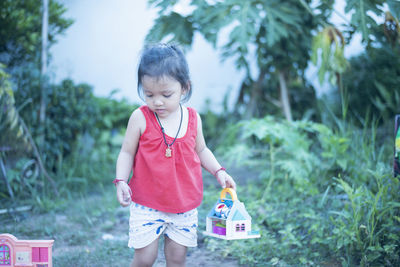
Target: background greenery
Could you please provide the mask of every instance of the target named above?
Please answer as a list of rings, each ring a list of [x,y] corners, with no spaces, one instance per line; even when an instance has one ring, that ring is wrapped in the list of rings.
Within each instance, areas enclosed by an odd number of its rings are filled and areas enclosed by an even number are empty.
[[[208,248],[226,256],[235,256],[243,264],[281,266],[400,266],[400,209],[399,178],[392,175],[394,137],[393,132],[394,115],[400,113],[400,5],[398,1],[346,1],[345,11],[351,18],[339,28],[328,21],[334,11],[334,1],[316,1],[299,0],[275,1],[237,0],[215,1],[192,0],[193,11],[185,15],[177,13],[171,7],[180,1],[149,0],[149,5],[158,10],[158,16],[145,41],[174,41],[188,47],[192,45],[194,34],[201,34],[220,52],[222,60],[233,56],[237,67],[248,73],[241,84],[239,96],[233,108],[228,106],[226,96],[221,114],[212,113],[211,107],[202,112],[204,132],[209,145],[231,169],[239,184],[238,193],[253,218],[254,225],[261,230],[262,239],[232,242],[205,238]],[[1,208],[8,211],[1,217],[5,231],[38,238],[42,235],[84,244],[94,232],[85,235],[85,229],[73,237],[62,236],[57,226],[27,233],[16,226],[25,220],[12,209],[27,205],[34,210],[26,216],[36,214],[66,212],[78,197],[83,201],[92,194],[114,195],[109,184],[114,174],[114,166],[129,115],[138,106],[125,100],[116,101],[111,92],[109,97],[96,97],[90,85],[65,80],[58,84],[48,84],[40,71],[41,27],[42,10],[36,1],[0,1],[0,149],[1,177],[0,184]],[[65,7],[54,0],[49,3],[49,45],[55,44],[58,35],[66,31],[73,21],[65,17]],[[73,208],[79,215],[77,220],[90,227],[101,222],[104,216],[120,216],[108,205],[91,210],[77,211],[85,205]],[[305,78],[305,70],[312,61],[317,66],[320,84],[329,83],[333,90],[317,99],[315,89]],[[344,57],[344,49],[356,34],[361,34],[364,49],[357,57]],[[218,194],[216,186],[206,187],[204,203],[199,214],[204,217]],[[102,261],[101,248],[99,244],[99,254],[77,252],[72,257]],[[46,96],[46,118],[43,125],[39,120],[41,92]],[[221,31],[229,31],[228,40],[223,44],[219,38]],[[110,222],[103,221],[101,231],[108,231]],[[55,259],[61,264],[71,259],[60,256]],[[256,61],[257,73],[252,73],[250,65]]]

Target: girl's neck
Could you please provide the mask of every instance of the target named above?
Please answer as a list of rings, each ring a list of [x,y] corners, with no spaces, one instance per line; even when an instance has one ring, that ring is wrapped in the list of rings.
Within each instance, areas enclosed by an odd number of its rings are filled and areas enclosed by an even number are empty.
[[[158,118],[164,129],[166,135],[170,137],[175,137],[180,124],[181,124],[181,128],[178,135],[178,138],[182,137],[185,135],[188,125],[188,113],[187,109],[183,105],[182,108],[182,116],[181,113],[181,109],[180,107],[175,111],[170,114],[166,117],[160,118],[162,117],[158,117]],[[182,117],[182,124],[181,121],[181,115]]]
[[[179,122],[181,115],[181,109],[179,105],[178,108],[172,112],[167,115],[166,117],[158,116],[160,121],[165,121],[166,123],[170,123],[175,121]],[[184,109],[183,105],[182,108],[183,109]]]

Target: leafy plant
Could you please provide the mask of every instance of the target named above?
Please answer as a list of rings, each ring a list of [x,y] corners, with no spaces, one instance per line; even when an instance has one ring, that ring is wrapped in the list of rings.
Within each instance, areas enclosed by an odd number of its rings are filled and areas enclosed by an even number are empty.
[[[8,68],[18,67],[28,62],[39,62],[39,53],[41,45],[41,5],[35,0],[6,0],[0,2],[0,12],[2,15],[0,18],[0,62],[7,65]],[[49,2],[49,46],[53,45],[56,41],[56,36],[64,33],[68,27],[72,24],[72,20],[64,17],[67,10],[62,4],[53,0]]]
[[[194,33],[198,32],[204,36],[212,45],[220,50],[222,59],[235,58],[237,68],[245,71],[246,75],[242,83],[237,103],[245,112],[245,117],[260,116],[266,113],[265,102],[271,102],[275,104],[288,120],[292,120],[291,101],[299,103],[298,99],[304,100],[313,95],[308,93],[310,86],[305,82],[304,75],[311,47],[312,32],[316,30],[320,22],[326,19],[329,14],[328,10],[332,3],[320,3],[314,8],[320,13],[317,17],[310,9],[311,1],[239,1],[194,1],[185,2],[191,11],[184,14],[177,12],[179,5],[185,5],[180,1],[151,0],[149,4],[158,8],[158,18],[146,38],[146,42],[163,41],[178,42],[188,46],[192,45]],[[306,93],[297,95],[297,99],[289,95],[294,89],[288,86],[296,82],[296,90]],[[221,33],[226,32],[228,36],[227,40],[222,42]],[[302,118],[305,107],[301,106],[297,111]],[[257,74],[253,73],[251,65],[256,61]],[[270,92],[278,92],[276,96]],[[176,32],[177,28],[182,29]]]
[[[28,129],[20,116],[15,104],[14,96],[9,79],[9,75],[5,73],[0,64],[0,109],[4,112],[0,117],[0,128],[2,132],[0,139],[0,162],[2,181],[5,186],[1,187],[4,189],[0,193],[5,199],[9,198],[14,199],[15,193],[25,196],[25,187],[36,193],[36,190],[32,190],[32,186],[36,181],[39,171],[52,185],[55,193],[57,193],[55,186],[54,180],[48,175],[36,146]],[[15,159],[18,163],[22,161],[28,161],[21,166],[20,173],[13,175],[12,171],[10,176],[7,173],[7,163],[14,161]],[[29,158],[31,150],[34,159]],[[16,159],[19,155],[23,155],[22,159]],[[13,184],[13,178],[17,180]]]
[[[357,71],[348,72],[343,75],[343,84],[346,86],[348,94],[348,102],[352,117],[365,118],[369,116],[374,116],[378,119],[380,124],[393,120],[395,114],[399,113],[398,101],[400,101],[400,94],[398,88],[400,73],[400,55],[388,48],[369,48],[366,52],[355,57],[350,60],[350,68]],[[361,120],[359,118],[356,122]]]
[[[2,112],[0,114],[0,130],[2,133],[0,137],[0,143],[1,151],[18,150],[29,150],[30,145],[26,136],[22,125],[19,120],[19,116],[17,107],[15,105],[14,93],[11,86],[10,77],[3,69],[3,65],[0,65],[0,108]]]
[[[326,74],[329,74],[331,83],[336,84],[341,81],[337,81],[337,75],[343,74],[347,68],[348,64],[344,56],[344,49],[345,41],[343,36],[341,32],[336,28],[332,26],[327,26],[313,38],[312,51],[312,55],[311,59],[314,65],[318,66],[318,76],[320,84],[323,84]],[[319,55],[320,53],[320,64],[318,64]]]
[[[354,188],[342,179],[338,179],[338,188],[344,192],[347,197],[343,200],[344,209],[340,211],[331,211],[331,219],[335,227],[333,231],[336,237],[336,245],[335,250],[342,253],[342,259],[347,265],[360,264],[367,267],[370,263],[385,265],[397,265],[400,261],[399,254],[395,252],[399,249],[400,238],[394,234],[400,227],[399,215],[400,203],[397,194],[393,192],[393,186],[399,185],[399,180],[386,174],[390,170],[381,168],[373,172],[370,170],[370,177],[375,178],[376,188],[369,188],[365,185]]]
[[[240,122],[236,126],[238,140],[226,150],[227,157],[237,165],[246,165],[260,172],[260,180],[253,183],[249,181],[244,191],[239,184],[239,194],[247,209],[253,217],[253,227],[261,229],[262,239],[230,243],[219,252],[220,241],[208,240],[209,248],[225,255],[237,256],[241,258],[241,262],[254,266],[261,263],[279,266],[297,265],[362,266],[394,266],[399,264],[400,239],[394,233],[400,229],[399,213],[400,201],[397,190],[399,182],[397,178],[392,177],[390,168],[385,164],[392,154],[392,144],[385,142],[377,146],[376,124],[371,128],[359,129],[339,120],[340,127],[330,128],[323,124],[306,121],[288,122],[269,117]]]
[[[134,106],[126,101],[115,101],[111,97],[106,98],[94,97],[91,86],[84,84],[75,85],[72,80],[65,80],[59,85],[51,85],[48,91],[48,101],[44,145],[40,152],[44,159],[47,168],[53,177],[62,197],[69,197],[78,192],[86,192],[93,188],[92,184],[101,184],[110,180],[113,175],[116,155],[122,142],[122,135]],[[8,191],[13,192],[16,199],[35,199],[41,208],[50,208],[46,198],[51,197],[51,193],[48,189],[48,184],[42,175],[42,168],[38,176],[37,171],[40,165],[31,163],[27,149],[34,141],[31,135],[38,137],[38,106],[39,92],[35,89],[37,84],[33,82],[30,86],[24,82],[31,79],[35,81],[35,75],[29,69],[19,74],[24,78],[18,84],[22,86],[15,93],[19,100],[29,97],[26,103],[21,103],[22,107],[19,114],[30,123],[22,128],[17,110],[13,104],[13,93],[10,83],[7,90],[8,94],[2,94],[2,103],[8,103],[6,115],[15,120],[0,122],[6,129],[1,137],[9,137],[2,146],[9,147],[14,143],[25,153],[23,157],[14,152],[5,158],[5,168],[8,173],[8,179],[13,185]],[[33,131],[29,135],[29,141],[24,147],[19,139],[28,138],[26,134],[28,127]],[[0,193],[7,198],[11,197],[4,185]],[[31,154],[39,155],[36,146]],[[17,131],[23,131],[21,136]]]

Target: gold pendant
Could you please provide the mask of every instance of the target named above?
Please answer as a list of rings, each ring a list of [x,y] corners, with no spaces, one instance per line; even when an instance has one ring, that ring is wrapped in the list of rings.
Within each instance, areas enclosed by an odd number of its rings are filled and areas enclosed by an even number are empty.
[[[168,147],[167,147],[165,152],[165,156],[169,158],[170,157],[172,156],[172,152],[170,148]]]

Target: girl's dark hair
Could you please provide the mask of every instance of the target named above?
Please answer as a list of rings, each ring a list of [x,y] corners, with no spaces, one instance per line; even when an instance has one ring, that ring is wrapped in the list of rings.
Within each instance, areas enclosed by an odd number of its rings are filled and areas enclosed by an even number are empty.
[[[145,47],[141,57],[138,69],[138,85],[137,90],[140,97],[144,100],[144,94],[142,88],[142,78],[146,75],[152,77],[156,77],[168,76],[173,78],[181,84],[182,88],[186,90],[186,93],[182,101],[187,101],[190,97],[192,92],[191,87],[191,81],[190,81],[188,64],[182,51],[177,45],[171,44],[153,44]]]

